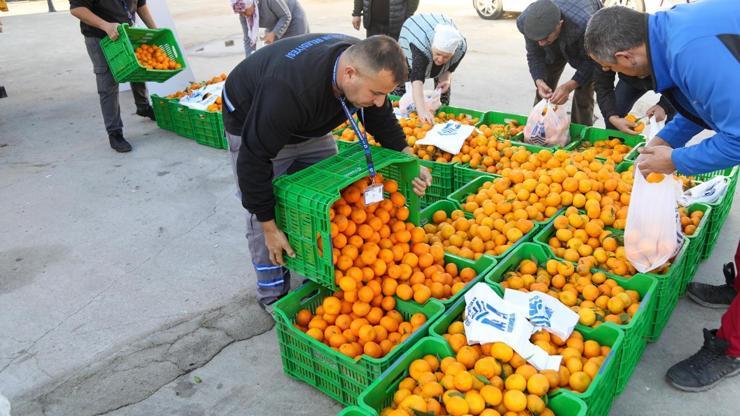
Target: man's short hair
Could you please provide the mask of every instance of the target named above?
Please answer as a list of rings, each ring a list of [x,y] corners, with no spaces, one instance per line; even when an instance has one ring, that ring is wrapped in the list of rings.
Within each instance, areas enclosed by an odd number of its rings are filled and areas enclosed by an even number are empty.
[[[397,42],[393,38],[383,35],[376,35],[367,38],[351,46],[347,51],[348,56],[355,65],[368,70],[375,74],[383,70],[391,71],[395,81],[398,85],[408,78],[408,68],[406,59],[402,50]]]
[[[615,53],[627,50],[640,46],[647,41],[647,33],[646,14],[621,6],[614,6],[601,9],[590,18],[585,32],[584,43],[586,52],[601,61],[612,63],[616,62]]]

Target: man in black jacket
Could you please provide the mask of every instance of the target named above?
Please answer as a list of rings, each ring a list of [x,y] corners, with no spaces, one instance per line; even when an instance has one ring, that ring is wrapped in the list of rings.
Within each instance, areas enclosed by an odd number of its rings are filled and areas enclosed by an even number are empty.
[[[571,92],[575,91],[571,112],[572,122],[589,126],[593,124],[594,94],[592,79],[597,66],[585,52],[583,40],[586,26],[590,17],[603,6],[600,0],[538,0],[526,8],[517,19],[517,28],[524,35],[529,69],[536,86],[535,104],[542,99],[548,99],[554,104],[560,105],[566,103]],[[562,84],[558,84],[566,63],[577,69],[573,77]]]
[[[644,78],[634,77],[623,74],[618,74],[619,79],[615,87],[614,82],[616,73],[610,70],[605,71],[598,71],[594,78],[597,101],[605,121],[606,129],[616,129],[628,134],[640,134],[633,129],[638,125],[625,118],[637,100],[647,92],[652,90],[653,81],[651,77]],[[648,117],[655,116],[657,121],[670,121],[675,114],[675,110],[666,97],[661,96],[660,100],[645,112]]]
[[[387,94],[406,78],[408,71],[405,58],[397,42],[386,36],[374,36],[363,41],[341,34],[309,34],[286,39],[259,50],[235,67],[228,77],[223,90],[223,118],[243,205],[247,211],[247,237],[252,260],[257,273],[257,293],[262,305],[270,305],[290,289],[289,272],[284,268],[283,253],[295,255],[287,239],[275,223],[275,202],[272,184],[273,178],[288,173],[292,173],[335,154],[337,150],[331,130],[347,119],[342,103],[346,104],[348,112],[359,112],[360,120],[364,119],[366,129],[386,148],[412,153],[405,140],[405,135],[393,113]],[[414,191],[421,196],[431,181],[429,170],[422,169],[422,173],[413,183]]]
[[[123,125],[120,114],[118,90],[118,85],[111,72],[100,45],[100,40],[107,36],[114,40],[118,39],[118,26],[124,22],[133,25],[136,13],[149,28],[156,28],[155,23],[146,4],[146,0],[70,0],[70,13],[81,21],[80,26],[84,37],[87,50],[93,65],[104,123],[109,137],[110,146],[118,152],[128,152],[133,149],[123,136]],[[145,84],[132,82],[131,87],[137,109],[136,114],[154,120],[154,113],[150,105]]]
[[[354,0],[354,5],[352,22],[355,30],[359,30],[361,16],[363,25],[366,30],[366,36],[369,37],[374,35],[383,34],[398,40],[402,25],[406,19],[414,14],[417,9],[419,4],[419,0]]]

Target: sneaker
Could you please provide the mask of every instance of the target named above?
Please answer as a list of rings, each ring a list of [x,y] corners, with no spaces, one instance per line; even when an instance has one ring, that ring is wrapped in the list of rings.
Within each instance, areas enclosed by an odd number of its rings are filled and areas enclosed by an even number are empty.
[[[132,146],[124,138],[121,132],[115,132],[110,134],[109,135],[109,140],[111,148],[112,148],[118,152],[123,153],[132,151]]]
[[[667,381],[677,389],[690,392],[699,392],[709,390],[724,379],[731,377],[740,373],[740,357],[731,357],[725,353],[730,343],[716,336],[716,330],[711,330],[704,329],[704,344],[698,352],[687,359],[676,364],[667,371],[666,376]]]
[[[717,308],[722,309],[728,307],[738,293],[734,290],[735,271],[732,263],[728,263],[723,266],[723,271],[725,278],[725,284],[716,286],[702,283],[693,282],[688,285],[687,290],[687,297],[700,305],[710,308]]]
[[[136,114],[143,117],[147,117],[154,121],[156,120],[155,115],[153,109],[150,105],[145,106],[147,107],[137,107],[137,109]]]

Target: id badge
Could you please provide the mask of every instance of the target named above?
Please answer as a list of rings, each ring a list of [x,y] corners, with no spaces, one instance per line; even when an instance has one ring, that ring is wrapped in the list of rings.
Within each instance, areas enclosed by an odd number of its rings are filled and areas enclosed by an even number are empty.
[[[384,198],[383,189],[383,184],[374,184],[369,186],[368,186],[364,192],[364,201],[365,205],[371,205],[375,203],[381,202]]]

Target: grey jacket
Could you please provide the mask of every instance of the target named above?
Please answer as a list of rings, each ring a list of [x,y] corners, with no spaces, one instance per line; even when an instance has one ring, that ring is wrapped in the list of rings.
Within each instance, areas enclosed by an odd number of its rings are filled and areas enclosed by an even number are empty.
[[[275,33],[277,39],[280,39],[287,35],[292,36],[308,33],[308,25],[305,13],[298,0],[259,0],[258,4],[259,10],[259,26]]]
[[[392,32],[399,32],[405,20],[414,14],[417,9],[419,4],[419,0],[388,0],[390,9],[389,12],[389,27]],[[367,29],[372,25],[371,6],[372,0],[354,0],[354,5],[353,16],[363,16],[363,28]]]

